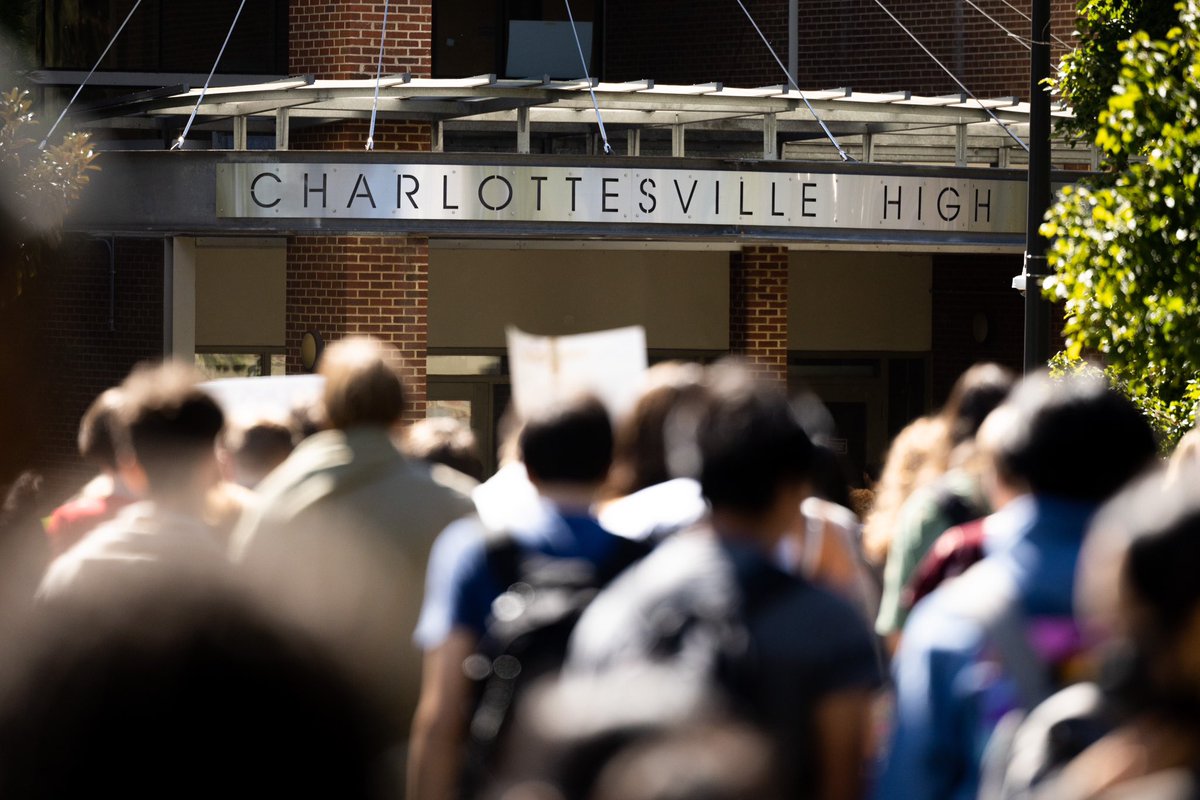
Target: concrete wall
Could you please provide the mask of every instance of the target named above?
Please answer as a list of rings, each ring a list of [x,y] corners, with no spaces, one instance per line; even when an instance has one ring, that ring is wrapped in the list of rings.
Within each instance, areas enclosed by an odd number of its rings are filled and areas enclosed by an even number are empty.
[[[927,351],[931,348],[932,276],[931,256],[873,252],[792,251],[789,258],[789,295],[788,348],[794,351]]]
[[[434,247],[430,254],[429,301],[429,347],[434,348],[504,348],[504,328],[510,324],[535,334],[562,335],[636,324],[645,325],[650,348],[724,350],[729,347],[729,258],[726,252],[673,251],[519,250],[442,249]]]

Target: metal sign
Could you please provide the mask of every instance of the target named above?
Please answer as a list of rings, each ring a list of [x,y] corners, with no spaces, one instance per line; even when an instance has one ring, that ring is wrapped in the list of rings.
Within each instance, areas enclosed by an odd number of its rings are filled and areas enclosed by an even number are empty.
[[[1021,181],[849,174],[568,167],[403,164],[217,164],[217,217],[229,219],[326,219],[504,221],[546,223],[616,223],[892,230],[968,233],[1019,233],[1024,230],[1025,186]]]

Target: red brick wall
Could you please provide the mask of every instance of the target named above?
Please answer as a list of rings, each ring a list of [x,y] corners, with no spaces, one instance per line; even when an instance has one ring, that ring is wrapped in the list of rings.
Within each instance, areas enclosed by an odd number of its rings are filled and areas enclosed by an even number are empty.
[[[301,336],[308,330],[318,331],[327,343],[348,335],[369,335],[388,341],[401,352],[401,370],[411,399],[406,418],[419,419],[425,416],[426,376],[428,268],[428,240],[424,237],[346,235],[342,236],[291,236],[287,242],[286,331],[289,373],[302,371],[299,357]]]
[[[333,2],[329,0],[293,0],[290,9],[289,30],[290,70],[291,74],[311,74],[323,79],[346,79],[375,76],[383,20],[384,2]],[[389,3],[383,74],[411,73],[416,77],[429,77],[431,61],[432,0]]]
[[[762,376],[787,384],[788,254],[786,248],[775,246],[747,246],[739,253],[730,254],[730,348],[733,353],[745,357],[755,371]]]
[[[317,330],[327,342],[352,334],[372,335],[390,342],[402,353],[401,369],[411,398],[406,418],[419,419],[425,416],[426,384],[428,240],[422,237],[340,236],[291,236],[288,241],[285,327],[289,373],[302,371],[299,354],[300,339],[307,330]],[[366,120],[353,120],[304,130],[293,135],[291,145],[296,150],[356,150],[364,148],[369,127]],[[431,127],[426,123],[383,122],[376,125],[375,149],[412,152],[431,149]]]
[[[1024,343],[1024,317],[1023,296],[1011,288],[1011,279],[1021,271],[1021,256],[946,254],[934,256],[932,283],[932,399],[935,406],[945,401],[955,380],[973,364],[982,361],[994,361],[1021,372]],[[976,340],[974,330],[976,314],[987,318],[987,336],[981,343]]]
[[[0,484],[17,469],[36,468],[47,474],[46,493],[58,500],[75,490],[92,472],[79,461],[75,443],[81,414],[99,392],[120,382],[136,362],[163,356],[163,240],[154,239],[118,239],[115,243],[115,277],[110,330],[110,265],[108,248],[99,240],[70,236],[30,285],[19,304],[0,313],[0,334],[4,341],[0,363],[5,378],[0,425]]]
[[[341,122],[297,129],[293,128],[289,143],[291,150],[364,150],[369,132],[369,120],[349,120]],[[377,121],[374,136],[374,149],[379,150],[389,150],[414,152],[431,150],[432,127],[426,122],[395,122]]]
[[[736,2],[607,0],[605,79],[614,81],[652,78],[662,83],[692,83],[722,81],[734,87],[782,84],[787,80]],[[957,93],[959,89],[915,43],[871,0],[802,0],[799,7],[800,26],[798,83],[803,88],[849,87],[862,91],[910,90],[919,94]],[[885,0],[885,4],[970,90],[980,96],[1028,96],[1028,50],[962,0]],[[787,64],[787,0],[747,0],[746,5],[784,63]],[[980,0],[976,4],[1011,31],[1026,39],[1030,33],[1030,23],[998,0]],[[1073,0],[1052,0],[1052,33],[1069,43],[1075,15]],[[1064,49],[1056,43],[1051,52],[1055,63]],[[1015,5],[1026,11],[1026,2]]]

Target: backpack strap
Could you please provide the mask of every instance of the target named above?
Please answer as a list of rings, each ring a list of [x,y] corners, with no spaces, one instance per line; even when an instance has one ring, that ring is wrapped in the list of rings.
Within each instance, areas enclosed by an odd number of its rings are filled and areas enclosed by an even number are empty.
[[[485,561],[488,572],[496,582],[502,593],[521,581],[525,573],[521,546],[516,537],[511,531],[488,529],[485,535]]]
[[[596,569],[596,584],[598,589],[606,586],[621,573],[649,553],[654,547],[653,543],[647,541],[631,539],[611,533],[615,541],[613,549],[601,565]]]
[[[994,648],[1006,673],[1015,683],[1022,706],[1031,710],[1052,694],[1052,685],[1047,667],[1028,641],[1027,621],[1022,610],[1017,587],[1011,575],[985,561],[975,565],[956,581],[957,599],[956,608],[959,613],[976,622],[983,628],[987,640]]]

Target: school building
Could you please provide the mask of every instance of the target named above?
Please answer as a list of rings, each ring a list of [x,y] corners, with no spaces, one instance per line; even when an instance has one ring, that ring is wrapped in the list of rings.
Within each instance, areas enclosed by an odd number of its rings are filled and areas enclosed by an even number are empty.
[[[39,337],[51,353],[53,403],[41,403],[44,460],[69,463],[78,416],[98,391],[118,381],[137,360],[167,354],[265,374],[304,371],[313,345],[358,332],[388,339],[404,353],[414,415],[451,414],[469,420],[489,449],[509,394],[504,326],[559,335],[636,324],[646,327],[651,360],[743,354],[767,376],[817,392],[834,414],[846,454],[857,467],[879,461],[891,436],[911,418],[937,405],[961,370],[981,359],[1021,366],[1023,305],[1011,282],[1023,265],[1029,86],[1026,11],[1003,0],[797,0],[757,0],[744,5],[782,60],[796,64],[796,89],[737,2],[467,0],[432,2],[267,2],[246,4],[207,93],[200,90],[237,10],[237,2],[145,0],[67,121],[94,134],[101,168],[68,222],[69,235],[53,275]],[[133,4],[112,0],[86,12],[65,0],[44,0],[36,81],[48,115],[61,107]],[[1059,184],[1093,166],[1089,149],[1055,141],[1052,162]],[[1055,0],[1052,18],[1056,60],[1073,30],[1073,4]],[[974,94],[969,97],[886,13],[890,12]]]

